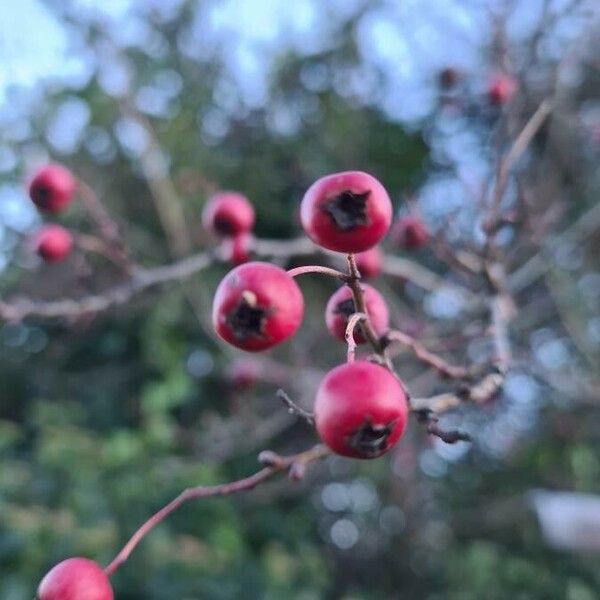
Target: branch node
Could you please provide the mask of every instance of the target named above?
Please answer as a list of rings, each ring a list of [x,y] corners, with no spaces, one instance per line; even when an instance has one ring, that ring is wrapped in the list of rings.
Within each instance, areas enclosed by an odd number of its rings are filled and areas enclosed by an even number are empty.
[[[282,401],[287,408],[290,414],[294,414],[300,417],[306,421],[309,425],[314,426],[314,413],[307,411],[295,403],[283,389],[278,389],[276,394]]]

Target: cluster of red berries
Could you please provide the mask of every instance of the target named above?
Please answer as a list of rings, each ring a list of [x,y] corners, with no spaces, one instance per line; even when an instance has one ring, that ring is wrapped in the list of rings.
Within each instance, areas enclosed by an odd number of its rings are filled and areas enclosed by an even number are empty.
[[[29,183],[29,194],[31,199],[40,211],[53,214],[61,211],[69,205],[73,198],[76,188],[76,181],[72,174],[61,165],[51,164],[39,169]],[[67,229],[57,224],[48,224],[41,227],[34,235],[32,240],[34,249],[45,262],[57,262],[66,258],[71,252],[73,245],[73,236]]]
[[[236,192],[223,192],[212,197],[203,210],[203,225],[221,238],[229,250],[228,259],[238,265],[222,280],[215,293],[212,314],[213,325],[222,338],[236,347],[253,352],[267,350],[290,338],[300,328],[304,311],[303,295],[294,278],[280,267],[264,262],[248,262],[253,243],[254,209],[246,197]],[[332,451],[344,456],[363,459],[377,458],[392,448],[404,433],[408,421],[409,407],[403,383],[392,372],[380,365],[366,360],[354,360],[335,367],[325,376],[317,391],[314,408],[316,428],[320,438]],[[386,190],[374,177],[362,172],[353,171],[331,175],[318,180],[306,193],[301,203],[301,223],[306,234],[317,244],[326,249],[355,255],[356,264],[363,276],[374,277],[382,271],[384,255],[378,245],[392,225],[392,205]],[[37,591],[37,600],[114,600],[107,572],[96,563],[84,558],[71,558],[56,565],[43,579]],[[75,181],[66,169],[53,165],[40,170],[30,183],[30,196],[42,211],[57,212],[69,203],[75,191]],[[326,327],[333,336],[344,342],[350,317],[357,312],[352,288],[344,285],[332,295],[325,309]],[[392,242],[404,249],[419,248],[427,242],[429,233],[419,217],[410,214],[397,220],[392,229]],[[38,252],[47,260],[59,260],[68,254],[72,241],[70,234],[58,225],[48,225],[38,235]],[[360,283],[369,324],[377,336],[384,336],[389,326],[389,311],[385,301],[377,289]],[[259,375],[255,364],[252,369],[232,368],[231,377],[240,388],[250,385]],[[365,335],[358,328],[353,334],[356,344],[366,343]]]
[[[497,72],[492,75],[487,83],[486,94],[488,102],[493,106],[498,107],[502,106],[509,102],[518,90],[518,83],[516,79],[508,73],[502,72]],[[442,89],[449,91],[456,87],[463,78],[465,73],[453,67],[446,67],[439,72],[438,77],[439,84]]]
[[[405,430],[408,414],[407,398],[402,383],[386,368],[363,359],[338,366],[326,375],[317,392],[314,411],[317,431],[323,442],[335,452],[345,456],[367,459],[379,457],[394,445]],[[372,276],[381,269],[383,255],[376,246],[389,231],[392,221],[392,205],[386,190],[374,177],[362,172],[353,171],[325,176],[309,187],[301,203],[301,223],[306,234],[317,244],[327,249],[350,254],[357,253],[357,262]],[[220,283],[214,297],[212,319],[216,331],[224,340],[241,349],[253,352],[269,349],[290,338],[299,328],[303,318],[304,302],[302,293],[294,278],[280,267],[265,262],[250,262],[233,269]],[[325,322],[330,333],[344,342],[349,319],[357,310],[352,289],[345,285],[332,294],[325,310]],[[367,317],[375,334],[382,337],[389,327],[389,312],[385,300],[372,286],[361,284]],[[414,247],[427,237],[413,233],[411,222],[401,225],[406,247]],[[363,344],[366,340],[362,332],[353,333],[356,344]],[[230,231],[235,225],[233,221],[222,226]]]

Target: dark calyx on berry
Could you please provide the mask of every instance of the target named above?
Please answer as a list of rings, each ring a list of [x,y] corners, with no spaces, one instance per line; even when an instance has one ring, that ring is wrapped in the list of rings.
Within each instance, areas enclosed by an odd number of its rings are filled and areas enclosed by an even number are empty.
[[[43,208],[47,207],[50,202],[51,202],[52,192],[49,188],[43,186],[37,185],[32,193],[34,200],[37,205]]]
[[[223,235],[231,235],[234,233],[235,229],[230,219],[221,217],[216,217],[214,221],[214,229],[219,233]]]
[[[242,293],[240,301],[236,308],[227,317],[227,322],[235,334],[240,339],[246,339],[252,337],[257,337],[264,338],[264,332],[266,321],[270,311],[258,306],[256,295],[250,291],[246,291]]]
[[[371,422],[367,421],[354,433],[348,438],[348,444],[366,458],[374,458],[385,452],[388,446],[388,439],[394,428],[395,422],[389,423],[386,425],[373,425]]]
[[[353,298],[349,298],[337,304],[334,313],[343,315],[347,318],[349,318],[356,313],[356,310]]]
[[[359,194],[347,190],[342,192],[338,195],[325,202],[321,205],[322,210],[328,213],[338,228],[344,231],[351,230],[357,227],[371,224],[366,211],[367,201],[370,191]]]

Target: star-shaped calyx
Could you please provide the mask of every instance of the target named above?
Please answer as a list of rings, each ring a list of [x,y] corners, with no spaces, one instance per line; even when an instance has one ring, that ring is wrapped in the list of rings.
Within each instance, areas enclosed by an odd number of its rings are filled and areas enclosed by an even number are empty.
[[[370,190],[363,193],[355,193],[349,190],[345,190],[339,194],[327,200],[321,205],[321,209],[329,215],[337,227],[344,231],[351,230],[359,226],[363,226],[371,224],[367,212],[367,201],[370,194]]]
[[[226,321],[238,339],[246,339],[252,337],[264,337],[267,318],[271,312],[269,309],[259,306],[256,294],[251,291],[247,290],[241,293],[240,300],[236,307],[226,316]]]
[[[34,199],[37,205],[42,208],[47,208],[51,201],[52,191],[48,187],[42,186],[37,186],[34,193]]]
[[[349,298],[338,303],[334,311],[335,314],[340,314],[347,318],[349,318],[357,312],[355,306],[353,298]]]
[[[382,454],[388,448],[388,440],[395,426],[395,421],[384,425],[374,425],[368,420],[348,438],[348,443],[351,447],[366,458],[375,458]]]

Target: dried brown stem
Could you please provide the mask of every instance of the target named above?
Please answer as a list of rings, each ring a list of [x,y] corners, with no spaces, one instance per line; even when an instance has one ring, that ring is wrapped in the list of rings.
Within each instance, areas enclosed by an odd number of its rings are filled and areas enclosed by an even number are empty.
[[[536,111],[525,125],[517,137],[509,150],[499,163],[490,209],[491,217],[488,221],[487,227],[493,230],[498,211],[508,185],[510,172],[515,162],[519,159],[552,111],[552,103],[549,99],[545,99],[540,104]]]
[[[419,422],[426,424],[426,430],[428,434],[436,436],[446,443],[453,444],[462,441],[471,441],[471,436],[466,432],[459,430],[446,430],[439,426],[437,415],[430,410],[426,409],[415,413]]]
[[[104,240],[95,236],[79,233],[74,235],[76,245],[83,251],[95,253],[103,256],[117,266],[127,274],[131,274],[135,268],[131,261],[127,259],[123,252],[118,248]]]
[[[465,379],[469,377],[469,370],[464,367],[451,365],[435,354],[426,349],[423,345],[414,338],[398,330],[392,330],[385,334],[384,343],[391,343],[396,342],[401,344],[411,350],[417,359],[438,371],[442,376],[454,379]]]
[[[141,541],[151,530],[182,505],[191,500],[219,496],[226,496],[253,489],[278,473],[288,471],[292,479],[299,479],[298,475],[303,473],[309,463],[324,458],[329,452],[324,446],[318,445],[308,450],[291,456],[283,457],[270,452],[271,460],[268,466],[245,478],[231,482],[212,486],[199,486],[187,489],[147,520],[133,535],[113,560],[104,570],[109,577],[127,560],[132,552]],[[262,463],[268,458],[264,454]]]
[[[26,298],[17,299],[10,302],[0,302],[0,318],[4,320],[17,321],[33,316],[48,318],[56,318],[77,317],[87,314],[97,313],[119,305],[123,305],[142,292],[169,282],[185,280],[194,274],[208,267],[213,260],[208,253],[199,253],[166,266],[149,269],[138,269],[127,281],[113,286],[101,294],[92,294],[76,299],[62,299],[50,301],[37,301]]]
[[[415,262],[402,257],[388,255],[385,259],[384,268],[384,273],[391,276],[396,277],[410,281],[414,284],[423,289],[431,292],[435,292],[443,289],[455,292],[469,304],[474,306],[482,304],[477,295],[465,287],[448,281],[439,275]]]
[[[282,389],[278,389],[276,393],[288,409],[291,414],[295,414],[307,421],[307,423],[314,426],[314,413],[307,411],[295,403],[286,392]]]
[[[354,254],[348,254],[347,258],[349,269],[349,275],[346,282],[352,291],[356,312],[364,314],[366,318],[361,321],[361,328],[365,337],[376,353],[383,355],[384,347],[372,326],[368,317],[363,290],[360,285],[361,276],[357,266]]]
[[[287,271],[288,275],[292,277],[296,277],[300,275],[312,273],[316,273],[329,276],[345,281],[349,278],[347,275],[335,269],[330,268],[318,265],[308,265],[293,268]]]
[[[347,362],[354,362],[357,344],[354,337],[354,331],[357,325],[367,318],[365,313],[355,313],[349,318],[345,333],[345,338],[347,345]]]
[[[456,408],[467,402],[471,402],[475,404],[484,404],[491,399],[499,392],[503,385],[505,380],[505,374],[495,371],[486,375],[474,384],[470,386],[462,385],[456,392],[448,392],[427,398],[411,398],[411,409],[415,412],[426,410],[439,414],[447,412]]]
[[[79,196],[83,205],[96,225],[101,236],[107,243],[117,246],[120,251],[124,253],[125,245],[121,237],[119,227],[115,220],[109,214],[93,189],[84,181],[80,179],[78,182],[78,188]]]

